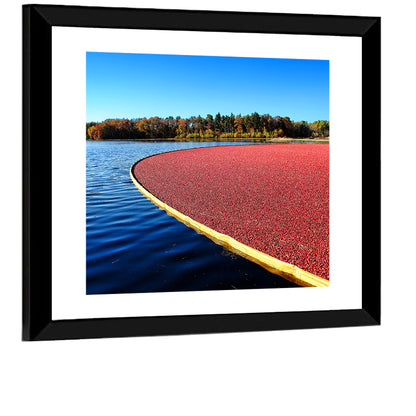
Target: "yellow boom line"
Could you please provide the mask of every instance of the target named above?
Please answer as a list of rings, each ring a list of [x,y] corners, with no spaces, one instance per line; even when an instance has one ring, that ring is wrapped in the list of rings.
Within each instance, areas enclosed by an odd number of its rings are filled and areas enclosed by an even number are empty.
[[[306,271],[294,265],[284,262],[250,247],[238,241],[227,235],[218,232],[192,219],[164,203],[148,191],[134,178],[133,170],[136,163],[130,168],[130,176],[134,184],[141,193],[159,208],[194,230],[200,234],[204,235],[216,243],[239,255],[256,263],[272,273],[280,276],[300,286],[309,287],[329,287],[329,281]]]

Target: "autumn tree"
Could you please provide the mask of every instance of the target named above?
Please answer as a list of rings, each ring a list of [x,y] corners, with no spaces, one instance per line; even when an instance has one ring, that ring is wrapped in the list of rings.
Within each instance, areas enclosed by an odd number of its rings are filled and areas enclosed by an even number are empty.
[[[148,118],[124,119],[108,119],[100,123],[90,122],[86,124],[86,139],[91,140],[114,140],[160,138],[172,138],[189,139],[222,137],[227,138],[251,138],[296,137],[329,136],[329,120],[318,120],[312,123],[304,121],[294,122],[288,117],[272,116],[268,114],[261,115],[256,112],[245,115],[238,114],[222,115],[218,112],[214,117],[209,113],[205,118],[200,115],[187,118],[175,117],[170,116],[165,118],[156,116]]]

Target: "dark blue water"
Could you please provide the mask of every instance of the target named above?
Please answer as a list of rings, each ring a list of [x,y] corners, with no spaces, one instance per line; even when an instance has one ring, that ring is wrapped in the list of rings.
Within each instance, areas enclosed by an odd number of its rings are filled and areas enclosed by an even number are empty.
[[[180,143],[166,142],[124,142],[86,142],[87,150],[86,241],[87,253],[87,294],[139,293],[144,292],[211,290],[295,287],[292,283],[269,272],[257,265],[225,249],[166,214],[143,196],[132,183],[129,174],[130,167],[135,161],[150,155],[173,150],[222,145],[233,145],[237,143],[189,142]]]

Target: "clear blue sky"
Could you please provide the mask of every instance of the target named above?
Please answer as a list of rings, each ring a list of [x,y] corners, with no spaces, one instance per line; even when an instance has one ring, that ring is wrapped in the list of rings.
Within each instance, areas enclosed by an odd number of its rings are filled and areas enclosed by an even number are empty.
[[[142,54],[87,52],[87,121],[100,122],[108,118],[128,118],[180,116],[184,118],[200,115],[205,118],[207,114],[249,114],[253,113],[288,116],[295,121],[304,120],[310,122],[320,119],[329,120],[329,60],[315,60],[197,56]]]

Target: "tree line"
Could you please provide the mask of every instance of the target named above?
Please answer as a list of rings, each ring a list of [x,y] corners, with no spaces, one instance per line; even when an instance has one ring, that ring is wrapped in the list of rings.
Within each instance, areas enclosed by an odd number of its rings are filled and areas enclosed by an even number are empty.
[[[213,117],[210,113],[204,118],[200,116],[187,118],[175,117],[169,117],[163,118],[157,117],[130,119],[108,119],[100,123],[90,122],[86,123],[86,140],[143,139],[163,138],[182,139],[205,139],[228,138],[276,138],[281,137],[300,138],[329,136],[329,120],[318,120],[312,123],[304,121],[293,122],[289,117],[272,116],[268,114],[260,115],[255,112],[249,115],[222,115],[218,113]]]

